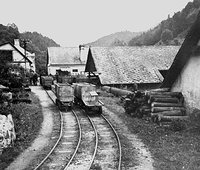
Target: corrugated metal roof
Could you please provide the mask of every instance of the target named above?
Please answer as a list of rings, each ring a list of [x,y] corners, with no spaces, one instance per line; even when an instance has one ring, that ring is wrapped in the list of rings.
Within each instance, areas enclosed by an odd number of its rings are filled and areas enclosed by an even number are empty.
[[[92,55],[97,72],[99,73],[99,77],[102,84],[121,84],[142,83],[160,83],[163,79],[163,78],[158,70],[164,70],[168,69],[171,65],[176,54],[180,47],[178,46],[146,46],[142,47],[92,47],[91,50]]]
[[[77,47],[48,47],[49,64],[51,65],[56,64],[85,64],[85,62],[80,60],[79,52],[79,48]]]

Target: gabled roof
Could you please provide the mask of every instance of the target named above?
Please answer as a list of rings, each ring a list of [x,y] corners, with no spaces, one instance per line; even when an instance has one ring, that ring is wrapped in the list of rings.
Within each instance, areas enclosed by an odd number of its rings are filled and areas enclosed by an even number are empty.
[[[177,52],[180,47],[178,46],[145,46],[141,47],[91,47],[88,54],[88,59],[86,65],[86,72],[95,72],[99,73],[99,77],[102,84],[122,84],[143,83],[160,83],[163,79],[162,75],[160,74],[159,70],[164,70],[169,69]]]
[[[62,64],[60,65],[69,64],[86,64],[84,63],[80,60],[79,52],[79,48],[77,47],[48,47],[48,57],[49,59],[48,64],[51,65],[57,65]]]
[[[0,47],[1,47],[8,44],[12,47],[19,53],[21,54],[19,55],[22,55],[28,62],[32,64],[32,60],[31,62],[30,59],[23,54],[20,50],[11,43],[9,42],[5,43],[4,43],[0,45]]]
[[[197,16],[196,20],[192,26],[191,27],[184,41],[175,58],[168,72],[166,77],[163,82],[162,87],[171,87],[174,83],[178,77],[184,67],[192,55],[195,51],[195,47],[196,47],[200,39],[200,11]]]

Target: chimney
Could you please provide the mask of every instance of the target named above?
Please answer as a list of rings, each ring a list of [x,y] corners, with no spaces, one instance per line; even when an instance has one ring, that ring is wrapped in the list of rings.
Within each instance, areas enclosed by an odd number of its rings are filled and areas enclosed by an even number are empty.
[[[83,62],[84,62],[83,56],[82,52],[83,52],[85,46],[83,45],[79,45],[79,57],[82,63]]]
[[[19,39],[14,39],[14,45],[16,46],[20,46],[20,44]]]

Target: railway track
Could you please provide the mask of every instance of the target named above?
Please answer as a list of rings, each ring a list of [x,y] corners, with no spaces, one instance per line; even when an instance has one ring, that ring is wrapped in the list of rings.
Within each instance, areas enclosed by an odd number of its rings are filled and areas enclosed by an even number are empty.
[[[121,166],[121,146],[119,138],[116,132],[110,122],[102,115],[89,116],[82,110],[74,107],[72,111],[64,112],[59,111],[60,117],[60,122],[59,129],[57,126],[55,136],[52,136],[52,140],[56,138],[55,144],[50,151],[46,156],[33,170],[49,169],[64,170],[79,169],[84,170],[95,169],[99,169],[97,168],[109,170],[110,169],[116,169],[120,170]],[[54,94],[50,91],[46,91],[50,98],[55,102],[55,98]],[[59,130],[59,136],[58,133],[58,128]]]
[[[66,166],[73,156],[73,153],[76,152],[79,146],[81,138],[81,131],[80,124],[79,120],[74,112],[60,112],[59,110],[60,119],[60,123],[59,134],[55,134],[55,136],[52,136],[52,140],[53,139],[57,138],[57,140],[52,148],[46,156],[34,169],[34,170],[45,169],[50,169],[63,170]],[[46,91],[49,96],[52,100],[54,102],[55,102],[54,97],[51,91]]]
[[[101,169],[111,170],[115,169],[116,170],[120,170],[121,168],[121,144],[117,133],[112,125],[106,117],[102,115],[98,115],[100,116],[92,116],[90,117],[93,122],[95,125],[98,133],[99,139],[98,148],[96,156],[90,169],[92,170]]]

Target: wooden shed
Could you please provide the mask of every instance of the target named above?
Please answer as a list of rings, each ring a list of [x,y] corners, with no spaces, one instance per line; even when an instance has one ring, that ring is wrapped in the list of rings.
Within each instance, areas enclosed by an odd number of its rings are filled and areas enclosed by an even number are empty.
[[[97,76],[101,85],[106,85],[118,87],[121,86],[131,86],[136,83],[140,89],[144,89],[155,88],[161,84],[163,80],[163,72],[169,69],[180,46],[145,46],[143,47],[91,47],[89,50],[86,65],[85,71],[92,75]]]

